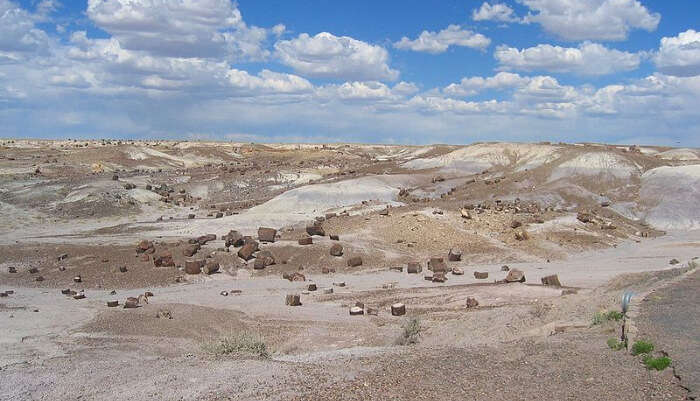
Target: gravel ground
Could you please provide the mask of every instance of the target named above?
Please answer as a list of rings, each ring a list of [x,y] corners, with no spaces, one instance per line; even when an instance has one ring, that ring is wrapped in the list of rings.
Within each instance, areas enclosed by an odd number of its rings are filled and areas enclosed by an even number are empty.
[[[681,384],[688,389],[691,397],[697,398],[700,394],[700,360],[698,356],[700,352],[700,318],[698,314],[698,307],[700,303],[700,273],[696,271],[681,281],[670,285],[652,293],[643,301],[641,315],[637,322],[640,332],[640,338],[646,337],[651,339],[659,350],[667,352],[672,360],[675,373],[681,380]]]

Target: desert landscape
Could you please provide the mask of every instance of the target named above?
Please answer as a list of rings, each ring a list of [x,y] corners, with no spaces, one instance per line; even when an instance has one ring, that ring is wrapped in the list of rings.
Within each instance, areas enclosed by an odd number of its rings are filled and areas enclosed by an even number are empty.
[[[0,399],[314,400],[593,399],[660,400],[694,399],[698,393],[697,259],[700,254],[700,149],[589,143],[475,143],[470,145],[278,144],[192,141],[0,139]],[[654,351],[644,351],[652,360],[670,359],[670,368],[656,370],[635,351],[640,343],[653,343]]]

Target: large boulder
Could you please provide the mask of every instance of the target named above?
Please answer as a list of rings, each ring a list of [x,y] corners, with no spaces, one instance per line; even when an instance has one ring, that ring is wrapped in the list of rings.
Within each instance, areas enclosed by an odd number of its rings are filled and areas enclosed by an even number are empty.
[[[306,229],[307,234],[311,236],[317,235],[318,236],[324,236],[326,235],[325,231],[321,225],[322,224],[316,223],[315,224],[307,226]]]
[[[270,251],[265,250],[260,252],[256,255],[256,259],[254,263],[254,269],[260,270],[270,265],[275,264],[275,259]]]
[[[554,274],[555,275],[550,275],[542,277],[541,281],[543,285],[561,287],[561,284],[559,280],[558,275]]]
[[[187,257],[191,257],[197,253],[200,248],[199,242],[194,244],[188,244],[183,250],[183,255]]]
[[[239,232],[235,230],[231,230],[224,238],[226,247],[235,246],[233,247],[238,247],[244,245],[244,241],[243,237]]]
[[[253,258],[253,255],[258,249],[257,243],[251,242],[244,244],[238,252],[238,256],[246,261],[247,261]]]
[[[218,271],[220,267],[219,263],[215,261],[211,260],[209,260],[202,269],[202,272],[208,275],[212,274]]]
[[[409,262],[407,265],[407,273],[411,274],[415,274],[423,272],[422,271],[422,265],[418,262]]]
[[[451,248],[448,253],[448,260],[453,262],[457,261],[461,261],[462,256],[462,252],[460,249],[452,248]]]
[[[156,256],[153,260],[154,266],[159,267],[174,267],[175,265],[172,254],[170,251],[162,251],[161,253]]]
[[[275,242],[275,238],[277,233],[277,230],[272,228],[264,227],[260,227],[258,230],[258,240],[262,242]]]
[[[350,258],[347,260],[347,266],[351,267],[355,267],[359,266],[363,264],[362,258],[359,256],[355,256]]]
[[[136,251],[138,253],[153,253],[156,251],[152,242],[147,240],[141,240],[137,246]]]

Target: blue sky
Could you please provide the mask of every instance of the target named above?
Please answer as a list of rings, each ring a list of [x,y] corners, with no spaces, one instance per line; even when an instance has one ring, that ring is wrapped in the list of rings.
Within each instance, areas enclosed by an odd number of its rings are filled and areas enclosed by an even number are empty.
[[[0,137],[102,137],[326,142],[345,141],[383,143],[470,143],[476,141],[585,141],[700,146],[700,26],[700,1],[579,0],[455,1],[358,1],[100,0],[78,1],[36,0],[0,0]]]

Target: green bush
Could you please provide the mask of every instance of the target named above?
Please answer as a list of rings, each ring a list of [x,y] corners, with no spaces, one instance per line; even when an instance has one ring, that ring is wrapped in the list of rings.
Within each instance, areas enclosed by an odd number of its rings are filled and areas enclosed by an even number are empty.
[[[625,343],[617,340],[616,338],[611,338],[607,340],[607,345],[612,349],[617,351],[622,349],[625,347]]]
[[[247,354],[263,358],[268,358],[270,355],[265,344],[260,337],[256,337],[243,333],[245,334],[234,335],[222,338],[218,340],[203,345],[203,349],[209,353],[218,356],[236,354]]]
[[[406,321],[402,326],[402,331],[396,342],[397,345],[410,345],[415,344],[418,342],[422,328],[419,319],[414,317]]]
[[[658,358],[654,358],[650,356],[646,356],[643,360],[644,363],[648,369],[653,369],[659,371],[666,369],[671,364],[672,360],[669,358],[664,356]]]
[[[624,314],[618,311],[608,311],[607,312],[601,311],[594,313],[592,323],[594,325],[599,325],[612,320],[617,321],[621,320],[624,316]]]
[[[654,345],[650,342],[649,342],[641,340],[635,342],[632,347],[632,355],[648,354],[654,350]]]

